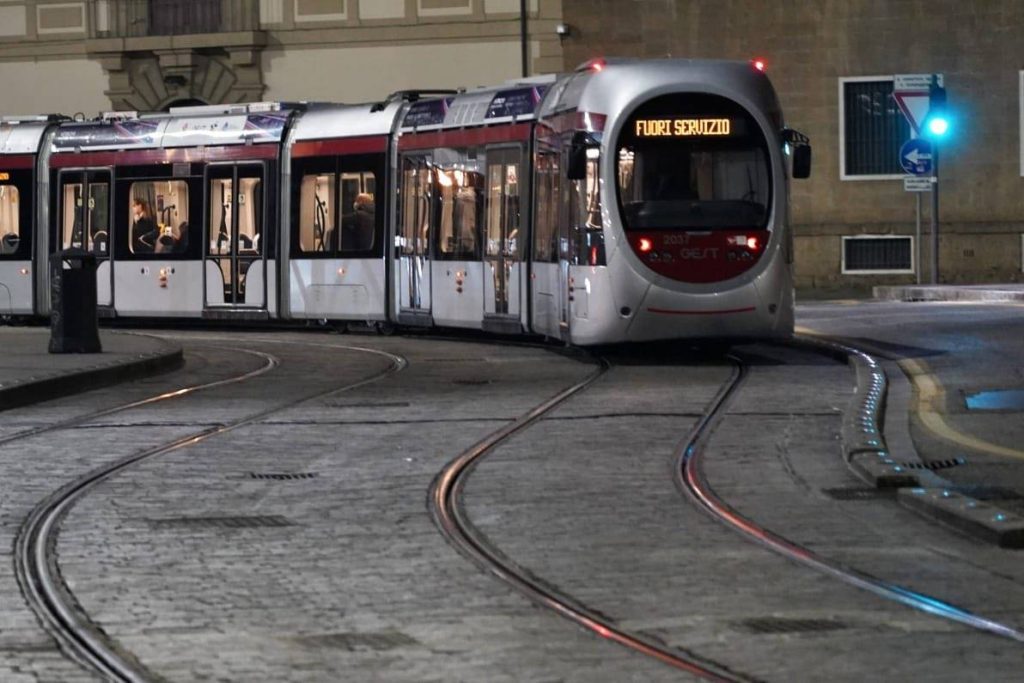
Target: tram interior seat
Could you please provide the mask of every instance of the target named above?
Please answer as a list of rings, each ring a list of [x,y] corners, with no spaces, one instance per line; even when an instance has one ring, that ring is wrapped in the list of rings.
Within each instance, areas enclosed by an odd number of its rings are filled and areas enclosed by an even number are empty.
[[[20,241],[19,235],[12,232],[4,235],[0,240],[0,254],[11,254],[17,251]]]

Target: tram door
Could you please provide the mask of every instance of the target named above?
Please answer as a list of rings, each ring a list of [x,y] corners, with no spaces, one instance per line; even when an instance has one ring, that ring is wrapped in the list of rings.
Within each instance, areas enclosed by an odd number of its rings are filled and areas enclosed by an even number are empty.
[[[490,316],[500,316],[518,320],[520,311],[520,293],[519,278],[521,267],[520,261],[521,227],[520,189],[521,153],[518,148],[487,151],[487,210],[485,252],[484,314]]]
[[[428,165],[428,157],[404,157],[402,167],[401,205],[400,224],[398,230],[397,251],[399,262],[398,273],[399,319],[406,324],[428,324],[431,308],[430,270],[431,264],[429,249],[431,235],[433,195],[433,171]]]
[[[59,195],[58,222],[60,233],[56,242],[58,249],[81,249],[94,255],[97,260],[97,305],[102,306],[113,306],[113,299],[111,250],[111,170],[70,170],[61,172],[58,181],[60,189]]]
[[[207,307],[266,308],[266,260],[264,232],[265,205],[263,187],[265,167],[259,163],[239,165],[212,165],[207,167],[206,176],[207,210],[205,236],[205,286]]]

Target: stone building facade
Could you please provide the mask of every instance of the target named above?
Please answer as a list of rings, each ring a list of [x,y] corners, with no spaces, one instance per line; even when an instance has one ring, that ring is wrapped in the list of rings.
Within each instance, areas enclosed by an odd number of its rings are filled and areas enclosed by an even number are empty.
[[[562,44],[568,68],[597,55],[741,59],[764,58],[790,126],[809,135],[813,144],[814,168],[812,179],[793,183],[793,221],[796,231],[798,285],[803,292],[834,293],[844,290],[864,290],[872,284],[914,282],[915,273],[881,258],[881,267],[859,272],[844,265],[844,244],[859,236],[903,237],[886,243],[915,241],[916,196],[904,191],[901,170],[865,175],[845,169],[854,164],[843,145],[859,144],[847,128],[869,116],[906,128],[891,117],[902,118],[885,90],[864,93],[858,84],[874,83],[891,88],[894,74],[943,73],[955,129],[941,149],[939,275],[941,282],[1021,282],[1024,241],[1024,169],[1022,165],[1022,84],[1024,80],[1024,2],[1010,0],[733,0],[564,0],[564,20],[572,28]],[[929,196],[923,203],[923,282],[930,281]],[[883,167],[898,163],[900,139],[889,140]]]
[[[395,90],[419,88],[454,88],[499,83],[522,74],[521,0],[81,0],[0,0],[0,115],[54,112],[92,116],[106,110],[156,110],[183,103],[221,103],[259,100],[360,102],[382,99]],[[562,64],[561,46],[554,29],[561,20],[561,0],[527,0],[527,69],[533,73],[558,70]]]

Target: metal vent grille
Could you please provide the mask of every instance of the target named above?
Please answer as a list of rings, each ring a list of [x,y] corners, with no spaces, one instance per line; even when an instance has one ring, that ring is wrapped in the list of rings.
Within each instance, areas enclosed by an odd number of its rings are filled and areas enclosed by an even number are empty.
[[[827,489],[821,489],[823,493],[836,500],[848,501],[863,500],[874,500],[892,497],[891,493],[883,489],[873,488],[829,488]]]
[[[909,236],[843,236],[843,255],[842,272],[846,274],[867,273],[871,274],[888,273],[913,273],[913,238]]]
[[[152,526],[160,528],[207,528],[224,529],[283,527],[294,526],[293,522],[282,516],[276,515],[264,515],[262,516],[230,516],[208,517],[190,517],[155,519],[147,520]]]
[[[260,480],[288,481],[297,480],[313,479],[319,477],[318,473],[312,472],[288,473],[266,473],[250,472],[250,478]]]
[[[966,464],[965,458],[957,458],[924,462],[902,462],[901,465],[909,469],[926,469],[934,471],[951,468]]]

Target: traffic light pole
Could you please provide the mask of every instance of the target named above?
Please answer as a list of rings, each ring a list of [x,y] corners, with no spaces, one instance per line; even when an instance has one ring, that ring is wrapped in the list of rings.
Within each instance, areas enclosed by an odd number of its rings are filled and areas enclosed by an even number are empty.
[[[933,170],[931,194],[931,229],[932,243],[931,266],[931,284],[938,284],[939,260],[939,223],[938,219],[939,203],[939,146],[936,139],[932,144],[932,156]]]

